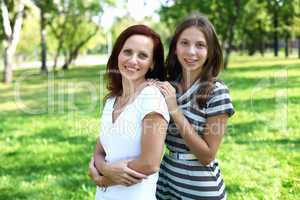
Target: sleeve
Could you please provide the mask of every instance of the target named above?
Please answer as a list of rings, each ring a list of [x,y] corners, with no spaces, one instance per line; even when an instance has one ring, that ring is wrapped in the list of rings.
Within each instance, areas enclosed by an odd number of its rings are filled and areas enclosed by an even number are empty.
[[[154,86],[147,86],[142,90],[140,95],[139,96],[138,104],[138,108],[137,108],[140,114],[141,119],[145,119],[143,118],[148,114],[153,112],[158,113],[163,116],[164,120],[165,119],[168,123],[170,119],[168,108],[164,97],[159,90],[159,89]]]
[[[206,116],[208,117],[215,116],[221,114],[227,113],[230,118],[235,112],[228,89],[223,83],[217,82],[216,83],[211,96],[208,99],[206,106]]]

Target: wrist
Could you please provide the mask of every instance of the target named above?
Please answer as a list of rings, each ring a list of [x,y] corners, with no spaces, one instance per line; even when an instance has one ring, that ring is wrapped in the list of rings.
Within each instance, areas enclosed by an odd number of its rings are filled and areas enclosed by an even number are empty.
[[[170,114],[174,121],[176,121],[176,118],[177,120],[180,116],[181,114],[181,110],[180,112],[179,107],[177,107],[177,108],[170,112]]]
[[[109,176],[109,169],[110,169],[106,163],[102,163],[101,166],[100,170],[101,168],[101,175],[107,176],[108,174]]]
[[[96,162],[96,161],[94,161],[94,166],[96,169],[99,175],[102,176],[103,175],[99,169],[99,167],[97,167]]]

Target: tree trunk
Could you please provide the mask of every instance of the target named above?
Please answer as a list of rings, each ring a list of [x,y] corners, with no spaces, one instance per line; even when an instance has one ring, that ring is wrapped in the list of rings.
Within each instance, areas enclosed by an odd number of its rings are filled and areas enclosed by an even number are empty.
[[[46,37],[46,27],[45,14],[44,9],[40,9],[40,22],[41,40],[41,73],[43,74],[47,74],[48,70],[47,69],[47,63],[46,65],[47,58],[47,54]]]
[[[2,24],[4,32],[4,49],[5,47],[4,54],[4,73],[3,82],[5,83],[9,83],[12,81],[13,73],[13,57],[15,53],[16,49],[18,43],[21,30],[23,21],[24,3],[24,1],[22,0],[19,1],[18,8],[16,15],[14,19],[14,23],[10,21],[9,14],[5,1],[2,0],[1,2]],[[13,28],[10,24],[14,24]]]
[[[6,46],[4,50],[4,65],[3,78],[4,76],[3,82],[6,83],[10,83],[12,82],[13,72],[12,68],[13,64],[13,57],[14,51],[13,53],[12,45],[10,44],[6,44]]]
[[[53,69],[55,72],[56,69],[59,56],[62,49],[62,44],[63,44],[61,40],[59,40],[59,42],[56,52],[54,59]]]
[[[68,67],[72,62],[74,60],[78,57],[79,52],[82,47],[98,32],[98,27],[97,29],[83,40],[77,44],[74,48],[69,50],[69,52],[68,57],[66,54],[65,61],[65,62],[62,68],[64,69],[62,70],[68,70]]]
[[[235,30],[235,26],[240,14],[240,0],[235,0],[235,9],[236,13],[235,14],[230,22],[229,27],[229,32],[227,48],[225,48],[224,68],[227,69],[228,64],[229,60],[229,57],[233,47],[233,42]]]
[[[300,37],[298,37],[298,57],[300,60]]]
[[[261,35],[259,45],[259,50],[262,57],[264,56],[265,51],[265,47],[264,38],[265,40],[264,36],[264,32],[262,22],[263,21],[259,20],[259,32]]]
[[[274,19],[273,20],[274,36],[273,41],[274,39],[273,43],[274,47],[274,56],[277,57],[278,57],[279,46],[278,43],[278,14],[276,10],[274,10],[274,17],[273,15]]]
[[[288,58],[289,54],[289,47],[288,40],[288,36],[285,36],[285,57]]]
[[[71,58],[71,54],[69,51],[69,56],[67,52],[64,52],[64,59],[65,59],[64,63],[62,67],[63,70],[68,70],[69,68],[69,64],[70,64],[72,60]]]

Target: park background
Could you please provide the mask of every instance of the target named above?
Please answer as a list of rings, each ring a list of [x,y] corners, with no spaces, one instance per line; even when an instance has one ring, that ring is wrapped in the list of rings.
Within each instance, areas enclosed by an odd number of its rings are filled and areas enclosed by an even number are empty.
[[[224,51],[226,68],[220,77],[230,89],[236,113],[230,120],[224,140],[217,155],[226,184],[229,199],[266,199],[291,200],[298,199],[300,195],[300,56],[300,0],[294,0],[184,0],[23,0],[0,0],[0,40],[0,69],[1,73],[0,94],[0,200],[31,199],[94,199],[95,186],[87,175],[88,163],[92,154],[101,121],[102,99],[106,92],[104,76],[105,70],[105,63],[117,36],[122,30],[130,25],[141,23],[149,25],[161,35],[167,52],[170,38],[178,21],[183,17],[194,11],[205,13],[215,26]]]

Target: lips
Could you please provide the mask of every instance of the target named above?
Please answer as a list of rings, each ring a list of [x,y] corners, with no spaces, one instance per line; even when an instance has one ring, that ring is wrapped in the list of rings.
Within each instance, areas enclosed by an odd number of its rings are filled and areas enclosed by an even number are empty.
[[[125,64],[124,68],[128,71],[133,72],[139,71],[140,70],[136,68],[131,66],[126,66]]]
[[[190,58],[184,58],[184,61],[188,64],[194,64],[198,62],[198,59]]]

